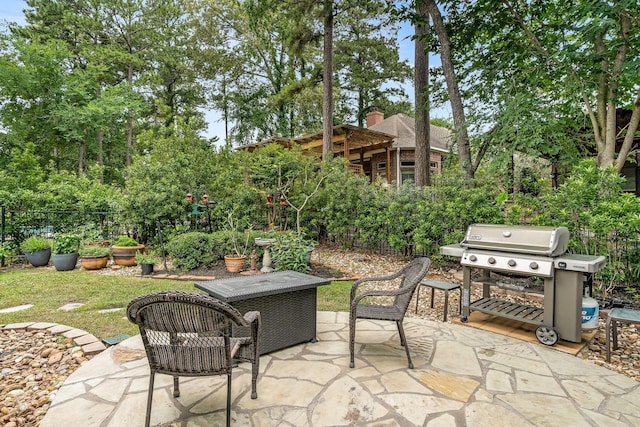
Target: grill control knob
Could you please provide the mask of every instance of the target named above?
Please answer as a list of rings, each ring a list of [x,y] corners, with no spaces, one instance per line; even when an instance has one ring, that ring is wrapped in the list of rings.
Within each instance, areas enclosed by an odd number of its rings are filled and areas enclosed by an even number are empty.
[[[477,257],[474,255],[470,255],[469,258],[470,261],[473,262],[477,261]]]
[[[531,262],[529,267],[530,267],[531,270],[536,270],[540,267],[539,266],[536,262]]]
[[[516,265],[516,261],[512,259],[511,259],[508,261],[508,265],[511,267],[515,267]]]
[[[488,261],[489,264],[495,264],[496,262],[495,258],[493,257],[489,257],[487,261]]]

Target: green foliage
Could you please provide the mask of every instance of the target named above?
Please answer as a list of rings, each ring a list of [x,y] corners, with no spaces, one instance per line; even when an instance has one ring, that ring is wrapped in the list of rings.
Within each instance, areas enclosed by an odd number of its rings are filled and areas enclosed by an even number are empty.
[[[20,249],[25,253],[30,253],[51,248],[51,242],[44,238],[36,236],[31,236],[23,241],[20,245]]]
[[[186,271],[195,269],[200,267],[205,268],[210,267],[222,257],[218,254],[219,241],[214,235],[201,232],[189,232],[174,237],[168,242],[166,247],[168,254],[172,257],[174,266],[178,269]]]
[[[129,247],[138,246],[139,244],[135,239],[129,236],[124,235],[120,236],[119,236],[113,244],[115,246]]]
[[[111,248],[97,245],[82,245],[79,250],[79,256],[106,256],[111,254]]]
[[[291,270],[301,272],[306,272],[310,271],[309,259],[311,252],[317,243],[304,238],[293,232],[285,232],[279,233],[275,236],[276,241],[270,247],[272,258],[277,271]]]
[[[69,254],[73,253],[78,252],[81,240],[80,236],[72,234],[59,233],[54,236],[54,243],[52,251],[55,254]]]
[[[137,251],[135,256],[136,262],[138,265],[145,264],[150,264],[154,265],[160,262],[158,255],[155,251],[150,251],[147,253],[139,251]]]

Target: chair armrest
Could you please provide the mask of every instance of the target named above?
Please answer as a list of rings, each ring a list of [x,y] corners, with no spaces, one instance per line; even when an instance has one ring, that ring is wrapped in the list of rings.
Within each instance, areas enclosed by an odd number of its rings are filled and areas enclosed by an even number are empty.
[[[353,300],[357,291],[357,289],[361,284],[369,282],[383,281],[387,281],[395,279],[402,275],[404,271],[402,270],[387,276],[378,277],[364,278],[355,281],[352,286],[350,294],[350,300]]]

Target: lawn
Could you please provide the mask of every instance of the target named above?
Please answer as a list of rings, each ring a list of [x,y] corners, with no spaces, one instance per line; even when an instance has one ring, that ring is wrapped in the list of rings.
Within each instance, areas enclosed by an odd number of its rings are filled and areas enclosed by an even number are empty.
[[[63,272],[45,269],[17,269],[0,272],[0,309],[29,304],[35,305],[26,310],[9,313],[0,313],[0,324],[27,322],[49,322],[62,324],[82,329],[101,339],[121,334],[134,335],[138,333],[137,327],[129,322],[125,317],[125,308],[129,301],[142,294],[164,290],[179,290],[197,292],[192,281],[179,281],[152,279],[137,277],[109,276],[78,270]],[[335,282],[318,288],[318,310],[339,311],[347,311],[351,282]],[[64,305],[70,303],[84,303],[82,307],[69,311],[58,310]],[[120,309],[116,311],[100,313],[99,310]]]

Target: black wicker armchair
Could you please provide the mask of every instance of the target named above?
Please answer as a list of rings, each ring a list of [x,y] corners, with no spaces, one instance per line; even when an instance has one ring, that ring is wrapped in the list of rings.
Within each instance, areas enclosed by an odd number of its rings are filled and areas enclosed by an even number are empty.
[[[399,271],[389,276],[374,278],[364,278],[356,281],[352,286],[350,300],[350,321],[349,325],[350,335],[350,367],[354,368],[354,351],[356,327],[356,319],[386,320],[395,321],[399,332],[401,345],[405,347],[409,368],[414,369],[402,324],[406,311],[417,287],[426,274],[431,264],[430,258],[420,257],[411,261]],[[400,278],[400,284],[397,289],[389,290],[371,290],[358,293],[358,288],[364,283],[378,281],[389,281]],[[366,304],[360,302],[365,298],[370,300],[376,297],[393,297],[393,304]]]
[[[150,368],[150,377],[145,424],[149,427],[155,374],[159,373],[174,376],[174,397],[180,396],[178,376],[196,376],[227,375],[227,405],[226,409],[227,425],[230,426],[231,377],[234,360],[252,362],[252,399],[257,398],[257,379],[259,367],[261,320],[259,312],[249,312],[244,315],[228,304],[206,295],[175,291],[165,291],[141,296],[131,301],[127,308],[128,319],[139,326]],[[250,329],[250,337],[231,337],[232,324]]]

